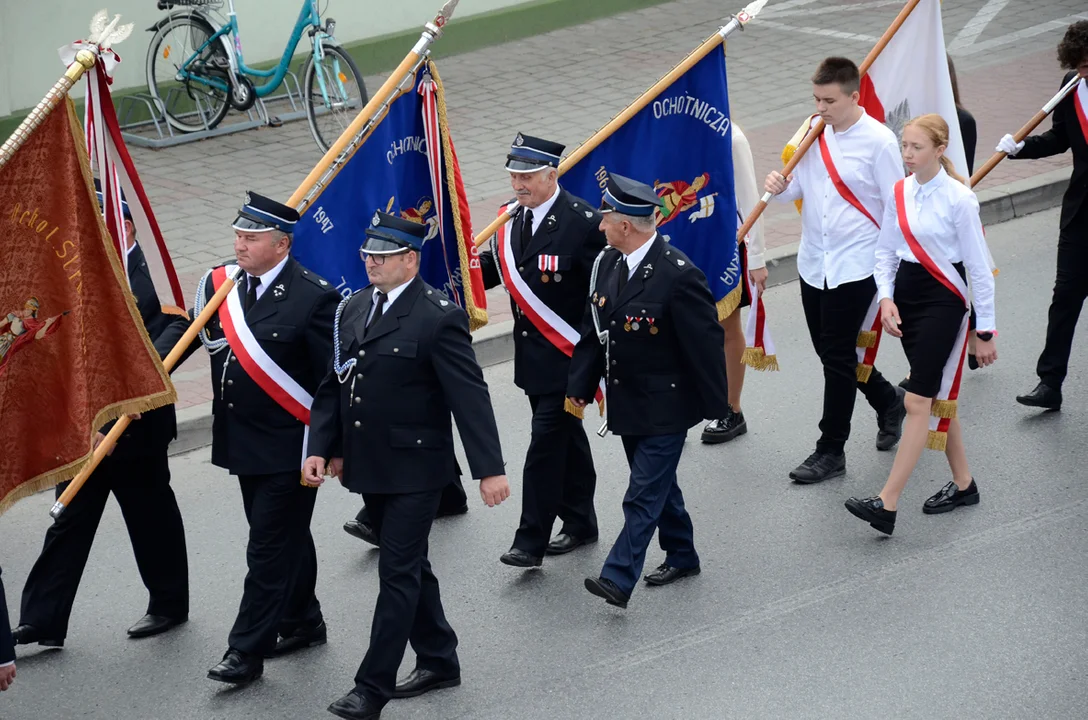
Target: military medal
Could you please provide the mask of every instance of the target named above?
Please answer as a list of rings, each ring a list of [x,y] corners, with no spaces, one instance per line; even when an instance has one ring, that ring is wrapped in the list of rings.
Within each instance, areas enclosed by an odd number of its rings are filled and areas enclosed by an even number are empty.
[[[598,303],[599,307],[603,308],[606,302],[606,298],[605,296],[601,296],[598,301]]]
[[[553,277],[556,282],[561,282],[562,280],[562,275],[558,272],[553,272]]]
[[[648,317],[646,319],[649,326],[649,332],[652,336],[658,334],[659,330],[654,323],[656,319]]]
[[[545,273],[544,272],[541,276],[541,281],[545,283],[549,282],[549,278],[547,274]]]
[[[550,271],[556,282],[560,282],[562,278],[558,271],[559,269],[559,256],[555,255],[548,255],[542,254],[538,256],[538,269],[542,272],[541,281],[547,283],[551,278],[546,274]]]
[[[627,321],[624,327],[626,331],[638,331],[640,327],[639,321],[643,319],[642,317],[625,316]]]

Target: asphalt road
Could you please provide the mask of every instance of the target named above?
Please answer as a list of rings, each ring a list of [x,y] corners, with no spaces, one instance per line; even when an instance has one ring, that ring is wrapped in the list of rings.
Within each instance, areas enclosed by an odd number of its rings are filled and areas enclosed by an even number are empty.
[[[509,363],[487,369],[514,492],[511,502],[490,511],[473,496],[470,514],[436,523],[430,553],[442,585],[447,613],[461,640],[462,687],[388,705],[384,717],[526,720],[561,718],[1082,718],[1088,693],[1088,450],[1085,446],[1088,398],[1085,332],[1077,340],[1062,413],[1040,414],[1015,404],[1015,394],[1031,389],[1049,301],[1058,212],[1054,210],[989,228],[988,237],[1002,271],[998,280],[999,362],[992,368],[967,374],[961,408],[972,466],[983,498],[981,505],[940,516],[923,516],[920,503],[949,477],[943,456],[927,452],[904,496],[895,537],[885,539],[844,511],[846,497],[877,492],[893,458],[874,449],[875,417],[859,397],[846,477],[809,488],[790,484],[785,474],[814,447],[821,392],[819,362],[809,347],[795,282],[769,290],[767,301],[783,372],[750,375],[743,405],[751,431],[726,446],[702,446],[693,430],[680,469],[704,574],[663,589],[638,588],[626,612],[606,605],[583,590],[582,577],[596,574],[622,521],[620,502],[628,477],[618,438],[593,438],[602,542],[525,573],[499,564],[518,522],[521,465],[528,439],[529,404],[512,385]],[[152,719],[167,720],[324,718],[326,705],[348,690],[366,645],[377,586],[377,552],[339,529],[360,503],[336,485],[321,489],[313,524],[321,564],[318,590],[330,629],[329,645],[267,663],[263,679],[238,691],[207,680],[204,673],[220,658],[240,598],[246,531],[237,483],[211,464],[207,448],[172,459],[175,484],[190,543],[191,622],[166,636],[131,642],[123,631],[144,612],[146,599],[116,504],[110,504],[97,536],[64,650],[21,649],[16,686],[0,697],[0,719]],[[0,522],[0,552],[14,622],[20,589],[39,549],[52,499],[45,494],[20,502]],[[885,342],[878,365],[896,381],[907,369],[898,342]],[[649,552],[648,569],[662,560],[657,547]]]

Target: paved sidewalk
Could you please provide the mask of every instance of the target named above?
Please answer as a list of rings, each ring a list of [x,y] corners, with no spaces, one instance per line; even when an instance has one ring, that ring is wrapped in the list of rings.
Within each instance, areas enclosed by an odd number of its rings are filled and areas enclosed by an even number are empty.
[[[741,0],[677,0],[669,3],[441,60],[439,67],[447,92],[450,118],[476,226],[483,227],[509,193],[503,162],[511,138],[519,130],[565,142],[571,150],[626,106],[741,7]],[[286,199],[320,158],[304,121],[157,151],[131,148],[188,294],[205,268],[232,256],[230,224],[246,188]],[[780,167],[781,146],[811,110],[809,77],[818,60],[833,53],[861,60],[901,7],[901,1],[774,0],[749,27],[729,40],[729,74],[732,117],[751,137],[758,175]],[[1028,18],[1019,6],[984,0],[968,0],[944,6],[945,38],[957,66],[962,100],[978,121],[977,167],[988,158],[1002,133],[1015,131],[1057,90],[1061,76],[1053,49],[1069,23],[1088,14],[1082,0],[1049,0],[1033,3]],[[211,400],[206,357],[198,352],[174,377],[183,409]],[[1071,166],[1066,155],[1042,161],[1002,163],[980,186],[988,189]],[[792,206],[773,205],[767,216],[768,248],[785,248],[799,239],[799,222]],[[488,294],[492,324],[509,319],[509,308],[500,288]],[[368,88],[377,89],[385,77],[367,77]]]

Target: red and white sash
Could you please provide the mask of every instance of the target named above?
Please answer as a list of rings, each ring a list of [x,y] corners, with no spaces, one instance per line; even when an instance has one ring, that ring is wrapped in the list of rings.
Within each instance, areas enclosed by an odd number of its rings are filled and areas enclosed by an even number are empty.
[[[740,244],[739,252],[744,253],[744,276],[743,281],[747,284],[751,305],[745,327],[745,348],[742,358],[742,364],[760,371],[778,371],[779,367],[775,347],[767,321],[764,303],[758,288],[751,280],[751,275],[747,260],[747,247],[748,235]],[[742,225],[745,218],[739,213],[740,202],[738,197],[738,221]]]
[[[942,451],[946,449],[948,428],[952,418],[957,417],[957,402],[967,344],[969,320],[968,286],[948,258],[938,249],[927,247],[927,238],[916,234],[913,229],[919,227],[914,195],[916,180],[913,175],[896,182],[894,191],[897,213],[898,225],[913,255],[933,277],[957,296],[964,304],[964,313],[956,343],[945,363],[939,393],[934,401],[927,444],[928,448]]]
[[[1074,102],[1075,110],[1085,142],[1088,143],[1088,79],[1082,78],[1078,83],[1074,97]]]
[[[513,223],[512,218],[499,228],[496,235],[497,247],[496,258],[499,264],[505,287],[520,310],[550,343],[570,358],[573,354],[574,348],[580,337],[580,333],[542,301],[531,289],[517,270],[517,264],[514,258],[512,245],[509,241]],[[595,397],[600,406],[603,402],[604,384],[602,379]],[[499,215],[508,212],[513,212],[518,206],[516,202],[499,209]]]
[[[261,346],[246,323],[245,314],[238,293],[232,290],[217,311],[226,338],[239,363],[252,380],[282,408],[306,425],[302,449],[304,461],[310,421],[310,410],[313,400],[312,396],[285,371],[273,361]],[[237,266],[229,265],[213,269],[211,276],[214,289],[218,290],[229,275],[236,271]]]

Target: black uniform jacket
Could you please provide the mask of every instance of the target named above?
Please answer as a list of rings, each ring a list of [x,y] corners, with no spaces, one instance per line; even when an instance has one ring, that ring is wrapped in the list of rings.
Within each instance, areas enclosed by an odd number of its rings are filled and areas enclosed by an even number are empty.
[[[451,418],[455,416],[472,477],[477,479],[505,473],[489,392],[473,351],[466,313],[449,299],[416,276],[361,339],[374,302],[371,287],[351,296],[340,317],[340,363],[354,357],[357,364],[342,384],[334,372],[327,373],[314,399],[308,456],[344,457],[344,485],[353,492],[395,494],[441,489],[457,474]]]
[[[1074,97],[1078,93],[1075,89],[1062,100],[1052,112],[1052,128],[1043,133],[1026,138],[1024,148],[1012,159],[1036,159],[1060,154],[1072,148],[1073,169],[1069,184],[1064,196],[1060,218],[1060,229],[1088,238],[1088,144],[1078,119]],[[1063,79],[1063,86],[1074,77],[1075,72],[1068,72]]]
[[[591,289],[589,302],[597,307],[602,330],[609,330],[607,368],[605,349],[600,343],[588,312],[585,329],[573,355],[567,396],[591,400],[601,377],[607,372],[606,410],[610,430],[617,435],[657,435],[683,432],[704,419],[725,417],[728,404],[723,331],[718,323],[715,304],[703,273],[681,252],[656,235],[648,252],[622,292],[617,296],[618,268],[623,256],[618,250],[608,248],[601,259],[596,286]]]
[[[237,475],[259,475],[301,470],[305,424],[285,410],[248,375],[228,347],[211,356],[211,377],[213,392],[213,436],[212,463]],[[329,365],[332,354],[332,326],[336,307],[341,297],[328,282],[290,257],[270,287],[266,288],[246,315],[246,323],[260,346],[271,359],[310,394],[314,394]],[[225,337],[217,314],[207,325],[212,340]],[[206,301],[215,293],[209,277],[205,291]],[[199,348],[199,339],[188,351]]]
[[[594,259],[605,245],[605,239],[599,228],[601,215],[584,201],[560,188],[558,196],[523,255],[519,254],[522,207],[517,210],[510,230],[515,237],[509,238],[519,273],[533,293],[580,334],[591,270]],[[529,395],[565,392],[570,361],[569,357],[553,345],[536,327],[529,318],[521,314],[511,297],[511,305],[515,320],[514,334],[515,353],[514,383]],[[498,262],[490,250],[481,254],[481,265],[485,286],[490,289],[500,283]],[[538,259],[540,255],[557,256],[558,271],[539,270]]]
[[[166,357],[189,326],[187,318],[173,314],[164,313],[155,289],[142,248],[137,244],[128,256],[128,274],[130,286],[144,325],[161,360]],[[131,422],[119,441],[112,457],[119,459],[150,457],[165,452],[169,444],[176,436],[176,416],[174,404],[170,404],[142,414],[141,419]],[[114,426],[112,421],[100,430],[105,434]]]

